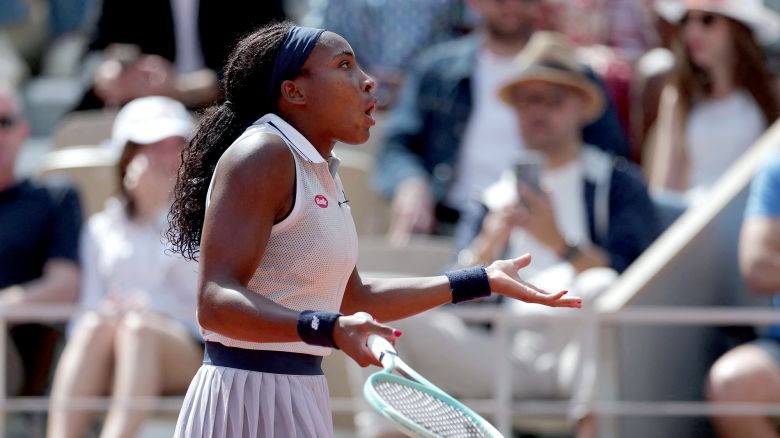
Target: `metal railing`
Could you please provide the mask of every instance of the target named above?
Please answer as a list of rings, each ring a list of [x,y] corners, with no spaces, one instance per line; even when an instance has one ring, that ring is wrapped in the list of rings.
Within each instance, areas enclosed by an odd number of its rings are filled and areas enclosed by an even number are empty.
[[[631,401],[599,399],[583,403],[562,400],[554,401],[514,401],[510,385],[512,369],[509,360],[498,360],[494,392],[491,399],[463,400],[472,408],[492,418],[498,428],[507,435],[511,433],[513,417],[519,414],[526,416],[555,416],[564,418],[574,410],[584,410],[600,417],[649,416],[780,415],[780,404],[744,403],[711,403],[703,401]],[[585,312],[551,316],[547,315],[524,315],[521,321],[515,313],[491,307],[451,307],[446,310],[470,322],[492,322],[497,341],[508,346],[513,329],[549,318],[582,322],[597,330],[599,341],[597,348],[609,343],[609,339],[602,339],[605,329],[634,325],[665,325],[694,326],[699,325],[780,324],[780,311],[761,308],[663,307],[628,308],[609,312]],[[21,322],[62,322],[84,311],[73,307],[39,305],[22,308],[0,308],[0,329],[5,330],[9,324]],[[5,397],[6,377],[5,362],[0,360],[0,412],[45,412],[54,402],[47,397]],[[145,397],[125,400],[123,404],[131,409],[174,412],[180,408],[183,397]],[[81,409],[104,412],[117,401],[104,397],[91,397],[66,401],[69,409]],[[353,398],[361,396],[357,393],[350,398],[335,398],[332,405],[334,412],[353,412],[361,405]],[[599,385],[615,385],[614,377],[602,372],[598,377]],[[5,357],[7,345],[5,336],[0,336],[0,357]],[[615,360],[606,348],[607,354],[597,354],[601,361]],[[0,437],[4,431],[4,424],[0,423]],[[605,431],[604,436],[617,434]]]

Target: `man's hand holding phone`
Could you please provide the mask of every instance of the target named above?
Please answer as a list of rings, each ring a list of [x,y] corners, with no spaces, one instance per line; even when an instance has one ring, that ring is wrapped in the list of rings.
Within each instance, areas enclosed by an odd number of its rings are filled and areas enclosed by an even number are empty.
[[[542,158],[536,154],[528,152],[514,166],[514,171],[517,187],[519,211],[512,214],[514,224],[523,228],[537,240],[557,252],[566,245],[565,239],[557,228],[554,209],[548,196],[541,187]]]

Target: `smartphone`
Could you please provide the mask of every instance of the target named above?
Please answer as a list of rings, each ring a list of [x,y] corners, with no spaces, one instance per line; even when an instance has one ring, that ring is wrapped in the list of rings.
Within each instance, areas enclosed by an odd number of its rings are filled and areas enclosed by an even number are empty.
[[[541,192],[541,183],[540,183],[542,167],[542,158],[537,154],[528,152],[522,156],[522,158],[515,163],[513,168],[516,180],[518,183],[522,183],[536,192]]]

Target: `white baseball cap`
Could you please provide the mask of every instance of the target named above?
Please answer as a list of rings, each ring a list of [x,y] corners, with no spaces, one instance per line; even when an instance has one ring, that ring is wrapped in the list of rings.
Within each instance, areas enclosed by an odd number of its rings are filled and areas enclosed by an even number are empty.
[[[772,9],[766,6],[762,0],[656,0],[655,8],[659,15],[668,21],[675,23],[679,22],[689,10],[698,10],[713,13],[731,18],[750,28],[758,44],[769,45],[780,39],[780,15]]]
[[[183,104],[171,98],[159,96],[137,98],[125,105],[118,113],[113,125],[110,146],[120,153],[128,141],[140,144],[148,144],[155,143],[170,137],[182,137],[189,140],[193,132],[195,125],[192,117]]]

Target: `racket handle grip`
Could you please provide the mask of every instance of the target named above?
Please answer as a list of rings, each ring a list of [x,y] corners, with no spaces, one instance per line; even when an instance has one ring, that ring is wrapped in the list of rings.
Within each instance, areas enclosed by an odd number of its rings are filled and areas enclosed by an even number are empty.
[[[388,352],[396,354],[396,351],[392,344],[385,338],[375,334],[373,334],[368,337],[367,341],[367,345],[374,356],[377,360],[381,360],[383,353]]]
[[[384,352],[390,352],[396,355],[396,351],[392,344],[384,338],[375,334],[371,334],[368,338],[366,344],[376,359],[381,361]],[[369,322],[374,320],[373,316],[366,312],[358,312],[354,315],[364,316]]]

